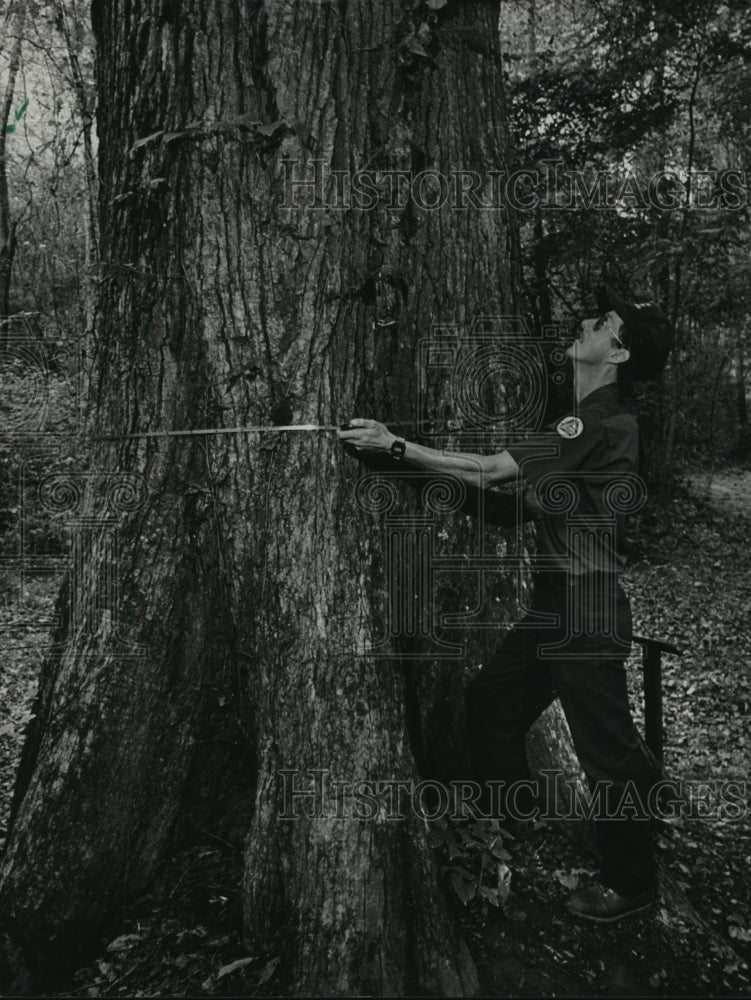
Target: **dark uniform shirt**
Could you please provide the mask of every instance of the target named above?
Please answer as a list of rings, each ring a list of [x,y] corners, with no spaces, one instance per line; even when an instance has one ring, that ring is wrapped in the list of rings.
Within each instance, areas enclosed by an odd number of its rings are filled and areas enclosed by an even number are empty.
[[[535,562],[535,609],[559,612],[567,650],[598,650],[609,655],[626,654],[631,638],[631,621],[629,603],[618,585],[617,574],[625,565],[624,539],[627,515],[641,506],[646,496],[638,475],[639,433],[632,401],[621,396],[616,383],[598,388],[580,401],[578,411],[550,424],[534,437],[507,449],[520,467],[520,473],[527,485],[527,504],[539,513]]]

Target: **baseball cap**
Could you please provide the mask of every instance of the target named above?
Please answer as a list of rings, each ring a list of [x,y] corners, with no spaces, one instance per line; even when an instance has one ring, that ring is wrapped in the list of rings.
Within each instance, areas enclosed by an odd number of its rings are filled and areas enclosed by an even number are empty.
[[[634,380],[648,380],[659,376],[666,361],[673,342],[674,331],[669,319],[660,306],[650,302],[628,303],[614,291],[611,285],[605,284],[598,289],[597,296],[598,308],[603,312],[614,310],[624,323],[629,339],[629,349],[631,353],[632,375]]]

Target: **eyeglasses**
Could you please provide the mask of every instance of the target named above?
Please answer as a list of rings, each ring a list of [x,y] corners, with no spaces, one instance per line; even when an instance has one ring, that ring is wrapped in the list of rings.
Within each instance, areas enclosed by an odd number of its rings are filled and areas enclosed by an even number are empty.
[[[608,323],[608,314],[602,314],[595,322],[592,330],[597,331]],[[617,334],[608,326],[608,331],[616,342],[621,348],[626,349],[626,346]]]

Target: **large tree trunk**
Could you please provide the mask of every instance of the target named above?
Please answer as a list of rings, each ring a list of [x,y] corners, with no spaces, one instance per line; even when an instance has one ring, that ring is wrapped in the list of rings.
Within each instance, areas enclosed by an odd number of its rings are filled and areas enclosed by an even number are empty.
[[[45,663],[35,719],[24,752],[0,887],[3,922],[33,964],[88,940],[151,880],[180,823],[215,808],[198,790],[253,813],[246,847],[245,914],[248,938],[261,946],[284,927],[284,987],[288,993],[400,995],[413,990],[465,996],[478,988],[474,966],[443,901],[422,822],[408,812],[404,821],[311,817],[300,799],[297,819],[283,819],[285,779],[302,789],[314,768],[337,780],[417,779],[419,773],[462,770],[462,662],[398,659],[406,645],[395,638],[392,658],[359,655],[385,633],[382,519],[356,500],[359,468],[330,432],[130,440],[99,444],[86,477],[68,473],[48,490],[59,511],[78,520],[76,550],[84,553],[61,596],[58,650]],[[295,421],[331,424],[352,415],[415,419],[416,344],[437,323],[467,326],[475,315],[519,312],[509,222],[500,210],[424,210],[409,200],[398,209],[305,207],[311,192],[292,190],[301,207],[283,208],[290,176],[312,178],[316,158],[326,166],[325,199],[335,198],[330,170],[504,169],[505,143],[495,4],[462,0],[431,14],[424,3],[201,3],[197,0],[95,0],[103,276],[98,305],[98,377],[91,400],[99,433]],[[458,573],[435,613],[476,603],[476,576]],[[456,514],[447,551],[465,552],[473,530]],[[470,662],[488,640],[487,629],[470,634]]]

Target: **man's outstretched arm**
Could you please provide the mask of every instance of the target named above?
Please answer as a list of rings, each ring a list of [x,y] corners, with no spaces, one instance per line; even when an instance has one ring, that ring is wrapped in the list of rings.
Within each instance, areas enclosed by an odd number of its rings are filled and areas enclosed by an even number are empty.
[[[445,452],[406,441],[403,460],[418,468],[429,472],[451,474],[471,486],[482,489],[518,480],[518,464],[506,450],[494,455],[481,455],[459,452]],[[352,418],[347,429],[337,431],[339,438],[359,451],[374,453],[389,454],[392,445],[398,438],[379,422],[362,418]]]

